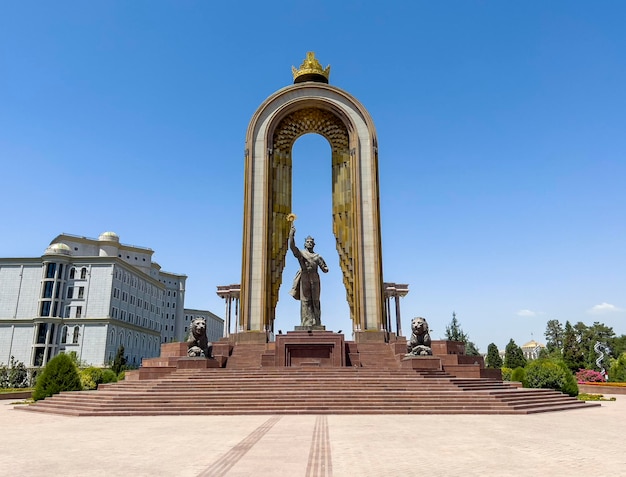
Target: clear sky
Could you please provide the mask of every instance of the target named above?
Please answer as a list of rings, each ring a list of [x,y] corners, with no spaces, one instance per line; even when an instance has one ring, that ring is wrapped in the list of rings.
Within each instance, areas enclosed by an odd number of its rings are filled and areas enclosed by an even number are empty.
[[[606,323],[618,334],[626,334],[626,4],[622,1],[585,2],[579,1],[263,1],[61,1],[2,2],[0,9],[0,257],[37,257],[60,232],[96,238],[104,231],[115,231],[123,243],[149,247],[164,270],[188,275],[186,305],[223,315],[224,303],[215,293],[216,286],[241,282],[244,141],[249,119],[265,98],[292,82],[291,65],[299,66],[307,51],[314,51],[324,66],[331,63],[330,82],[354,95],[370,112],[378,133],[384,280],[410,284],[410,293],[401,303],[405,333],[411,316],[427,317],[435,339],[442,338],[453,313],[483,353],[491,341],[503,349],[511,337],[520,345],[533,338],[542,341],[548,319]],[[330,330],[351,330],[331,227],[329,146],[321,136],[305,135],[294,146],[294,205],[299,244],[310,233],[332,271],[322,277],[322,321]],[[276,327],[287,331],[299,323],[299,304],[286,293],[298,265],[290,254],[283,278]]]

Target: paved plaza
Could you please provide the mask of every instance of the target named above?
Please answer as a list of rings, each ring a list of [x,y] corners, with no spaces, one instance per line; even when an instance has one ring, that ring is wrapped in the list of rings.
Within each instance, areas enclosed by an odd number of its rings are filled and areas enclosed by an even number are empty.
[[[135,417],[75,417],[16,411],[12,402],[0,401],[0,476],[230,476],[431,476],[609,476],[626,475],[626,452],[624,448],[624,430],[626,426],[626,395],[595,408],[528,415],[298,415]]]

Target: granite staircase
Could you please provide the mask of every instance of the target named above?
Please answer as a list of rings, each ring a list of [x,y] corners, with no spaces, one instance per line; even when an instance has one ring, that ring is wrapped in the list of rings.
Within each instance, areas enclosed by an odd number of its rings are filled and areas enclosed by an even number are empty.
[[[250,369],[211,368],[207,369],[179,369],[158,379],[127,381],[100,386],[97,391],[64,392],[31,405],[18,407],[25,410],[80,416],[179,415],[332,414],[524,414],[584,408],[597,405],[584,402],[555,391],[542,389],[521,389],[505,382],[482,378],[456,378],[441,371],[419,371],[394,368],[374,369],[365,367],[323,368],[290,367],[280,368],[253,368],[252,357],[259,354],[249,348],[250,354],[242,354],[239,365],[250,364]]]

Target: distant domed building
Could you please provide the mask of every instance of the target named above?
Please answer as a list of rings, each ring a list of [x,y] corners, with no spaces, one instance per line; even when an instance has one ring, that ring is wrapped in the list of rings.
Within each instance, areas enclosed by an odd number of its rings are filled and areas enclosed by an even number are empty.
[[[525,358],[528,360],[533,360],[538,358],[542,349],[544,349],[547,347],[545,345],[534,340],[532,340],[521,346],[521,348]]]

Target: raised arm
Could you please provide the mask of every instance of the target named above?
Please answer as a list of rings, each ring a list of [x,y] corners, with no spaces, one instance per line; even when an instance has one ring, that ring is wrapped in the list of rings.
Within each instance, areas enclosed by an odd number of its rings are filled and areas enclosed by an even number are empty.
[[[299,250],[295,244],[295,232],[296,230],[294,226],[292,225],[290,229],[289,236],[289,246],[293,254],[298,258],[299,258],[301,254]]]

